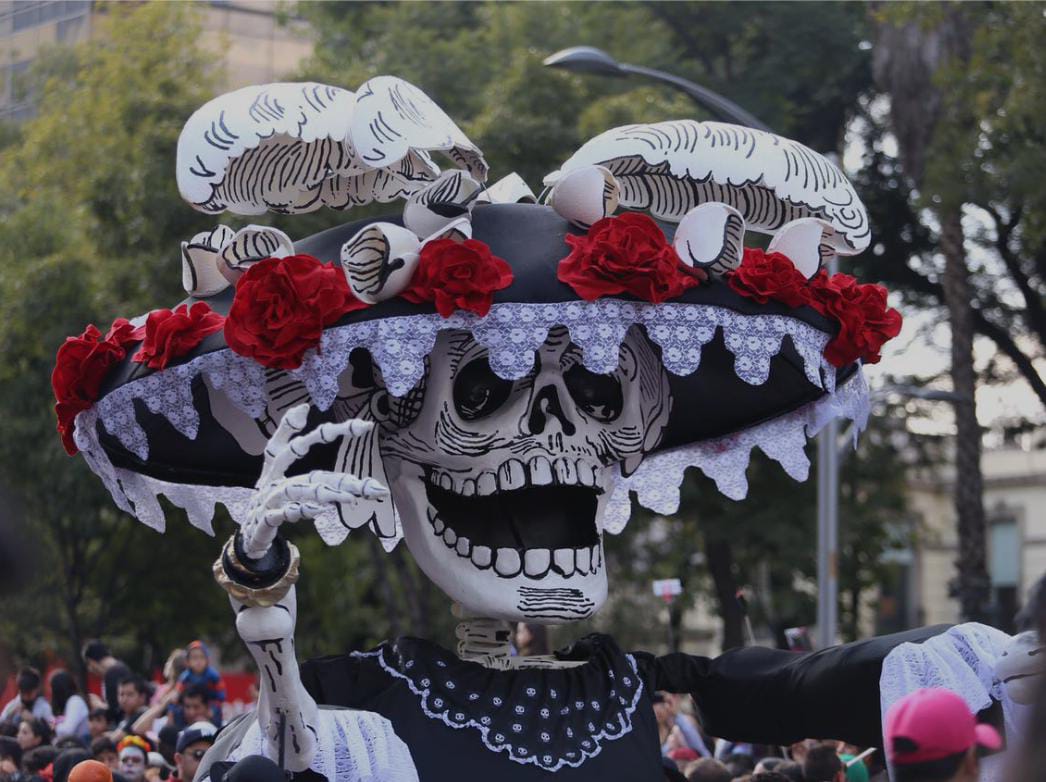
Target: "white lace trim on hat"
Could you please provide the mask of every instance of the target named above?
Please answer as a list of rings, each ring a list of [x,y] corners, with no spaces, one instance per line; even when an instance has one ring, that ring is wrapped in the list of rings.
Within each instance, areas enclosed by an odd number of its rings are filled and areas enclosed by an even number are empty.
[[[734,355],[736,376],[752,385],[764,384],[786,335],[802,360],[805,376],[828,395],[792,413],[716,440],[697,443],[650,456],[633,475],[622,479],[614,493],[606,523],[607,531],[620,532],[629,516],[629,491],[636,491],[640,503],[661,514],[678,509],[679,488],[686,466],[700,467],[728,498],[740,499],[748,493],[745,472],[752,447],[759,447],[798,480],[804,480],[810,466],[801,446],[832,417],[848,416],[862,428],[867,417],[867,388],[862,378],[852,380],[837,392],[834,387],[835,369],[822,355],[830,335],[795,318],[781,315],[744,315],[717,306],[679,303],[651,304],[605,300],[551,304],[508,303],[495,305],[486,318],[459,312],[445,319],[435,313],[347,324],[324,332],[320,349],[307,354],[302,366],[289,374],[303,382],[316,408],[327,410],[336,397],[339,379],[354,348],[367,349],[380,369],[386,386],[395,396],[407,393],[423,376],[426,360],[441,330],[468,329],[488,350],[491,367],[501,378],[514,379],[525,376],[533,367],[535,353],[553,326],[563,325],[583,352],[583,362],[592,372],[607,373],[617,366],[620,347],[629,328],[639,324],[661,349],[666,369],[682,376],[698,370],[703,347],[721,330],[726,348]],[[237,524],[245,518],[250,488],[173,484],[113,466],[97,440],[97,421],[126,448],[144,461],[149,456],[149,439],[135,417],[135,400],[141,400],[152,413],[164,416],[182,435],[195,440],[201,420],[193,402],[192,381],[199,374],[247,414],[261,418],[267,401],[265,369],[254,361],[224,349],[125,384],[76,417],[75,441],[94,472],[100,476],[119,507],[158,531],[164,529],[164,512],[156,497],[161,494],[186,511],[192,524],[210,533],[215,502],[226,505]],[[333,511],[317,520],[317,529],[328,543],[340,543],[348,533]],[[398,538],[382,539],[388,549]]]

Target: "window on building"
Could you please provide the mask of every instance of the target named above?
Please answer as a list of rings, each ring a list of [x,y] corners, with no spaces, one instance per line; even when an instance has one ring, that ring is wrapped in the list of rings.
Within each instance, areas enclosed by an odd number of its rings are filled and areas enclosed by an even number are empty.
[[[1020,579],[1020,540],[1018,524],[1015,518],[1003,516],[993,521],[989,528],[989,572],[992,590],[992,605],[995,625],[1007,632],[1015,632],[1014,616],[1019,608],[1018,597],[1018,587]]]

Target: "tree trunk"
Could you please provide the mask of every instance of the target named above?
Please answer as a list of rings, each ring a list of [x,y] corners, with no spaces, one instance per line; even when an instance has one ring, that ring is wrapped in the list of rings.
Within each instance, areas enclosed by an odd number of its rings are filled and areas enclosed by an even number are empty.
[[[976,379],[973,357],[973,315],[960,208],[954,208],[941,213],[940,246],[945,259],[943,290],[951,328],[951,372],[954,391],[958,398],[954,402],[956,420],[955,457],[955,489],[954,496],[958,525],[959,557],[956,563],[958,574],[953,586],[953,594],[959,599],[962,618],[967,621],[983,621],[987,618],[990,593],[990,585],[986,564],[986,521],[983,503],[983,482],[980,463],[981,449],[981,431],[977,420],[975,395]]]
[[[731,545],[727,538],[711,537],[706,535],[705,542],[706,561],[713,581],[723,623],[723,651],[744,645],[743,627],[744,617],[736,597],[738,586],[734,575]]]

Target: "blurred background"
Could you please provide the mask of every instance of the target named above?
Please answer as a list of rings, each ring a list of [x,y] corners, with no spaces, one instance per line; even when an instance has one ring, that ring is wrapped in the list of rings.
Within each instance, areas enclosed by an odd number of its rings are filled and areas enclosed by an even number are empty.
[[[0,8],[0,682],[22,662],[77,667],[82,641],[100,636],[136,670],[157,670],[170,649],[202,636],[223,654],[222,669],[243,667],[226,600],[211,578],[210,565],[233,525],[226,519],[214,540],[178,520],[161,536],[120,513],[82,460],[66,457],[56,433],[49,376],[58,344],[84,327],[181,300],[179,242],[215,223],[180,201],[174,179],[175,142],[188,115],[216,94],[248,84],[310,79],[352,89],[375,74],[396,74],[425,90],[487,154],[494,180],[515,170],[534,188],[587,138],[619,124],[711,116],[680,91],[643,77],[615,77],[544,67],[543,59],[566,46],[595,45],[619,60],[680,75],[726,96],[778,132],[839,158],[873,216],[874,246],[841,269],[888,286],[907,323],[871,373],[875,403],[872,424],[855,452],[840,443],[839,638],[848,639],[935,622],[979,619],[1008,630],[1030,584],[1046,569],[1046,362],[1046,156],[1042,120],[1046,113],[1045,5],[1038,3],[421,3],[3,1]],[[811,628],[816,619],[816,485],[794,483],[775,463],[754,459],[749,500],[732,503],[692,470],[678,517],[634,519],[623,535],[607,540],[612,599],[587,627],[552,632],[555,645],[593,627],[616,634],[623,647],[711,652],[745,643],[783,644],[788,628]],[[403,547],[385,556],[372,535],[355,536],[332,550],[304,527],[293,534],[304,555],[297,642],[302,656],[364,648],[403,632],[451,643],[453,622],[446,598],[429,587]],[[297,239],[348,219],[339,212],[270,219]],[[683,592],[669,604],[653,593],[653,579],[679,578]]]

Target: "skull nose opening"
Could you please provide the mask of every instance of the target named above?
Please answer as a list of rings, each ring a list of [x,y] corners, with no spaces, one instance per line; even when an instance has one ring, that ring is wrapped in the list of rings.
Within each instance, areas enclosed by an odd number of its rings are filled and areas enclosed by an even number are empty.
[[[555,387],[551,385],[547,385],[536,395],[528,417],[528,427],[531,434],[542,434],[549,419],[554,417],[559,421],[560,427],[565,435],[570,436],[575,434],[576,428],[565,412],[560,401],[560,397]]]

